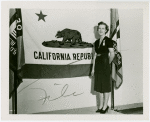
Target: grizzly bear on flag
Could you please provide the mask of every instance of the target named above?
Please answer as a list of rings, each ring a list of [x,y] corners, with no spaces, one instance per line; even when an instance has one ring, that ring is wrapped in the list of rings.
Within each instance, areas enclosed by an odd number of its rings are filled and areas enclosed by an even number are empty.
[[[63,38],[62,42],[59,44],[62,44],[63,45],[66,41],[71,42],[72,45],[76,44],[76,42],[82,43],[82,39],[81,34],[79,31],[75,30],[72,30],[67,28],[61,31],[58,31],[55,37],[59,38]]]

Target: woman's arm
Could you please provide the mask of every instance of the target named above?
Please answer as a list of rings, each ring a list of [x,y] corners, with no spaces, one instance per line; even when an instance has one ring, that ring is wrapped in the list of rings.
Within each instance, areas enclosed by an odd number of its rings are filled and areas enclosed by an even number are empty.
[[[93,56],[94,54],[93,61],[92,71],[94,71],[95,63],[96,55],[97,55],[95,51],[94,50]]]
[[[113,48],[108,48],[110,53],[109,62],[110,65],[113,60],[115,55],[114,50]]]
[[[96,55],[97,55],[95,51],[95,45],[93,48],[93,64],[91,74],[91,76],[94,76],[94,72],[95,64]]]

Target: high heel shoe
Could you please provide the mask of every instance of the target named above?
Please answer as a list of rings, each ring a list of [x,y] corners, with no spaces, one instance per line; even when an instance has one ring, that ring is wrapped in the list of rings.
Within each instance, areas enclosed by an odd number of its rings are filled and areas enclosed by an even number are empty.
[[[103,108],[99,109],[95,112],[97,113],[101,111],[102,109]]]
[[[101,109],[100,113],[103,114],[104,114],[108,111],[109,107],[108,105],[107,108],[105,110]]]

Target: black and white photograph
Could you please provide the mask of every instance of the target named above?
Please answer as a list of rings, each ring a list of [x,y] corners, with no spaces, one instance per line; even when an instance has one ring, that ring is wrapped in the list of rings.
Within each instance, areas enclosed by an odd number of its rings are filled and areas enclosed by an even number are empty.
[[[148,107],[144,105],[148,103],[148,78],[144,79],[145,75],[148,77],[148,72],[144,73],[144,62],[148,65],[148,56],[145,62],[144,59],[144,49],[148,49],[148,32],[144,34],[145,30],[148,29],[148,19],[144,24],[145,18],[149,18],[146,12],[148,13],[149,6],[149,2],[126,2],[126,4],[109,2],[107,4],[102,2],[94,1],[46,1],[41,4],[41,1],[35,2],[28,1],[12,2],[2,2],[2,11],[7,10],[6,14],[7,18],[7,33],[5,33],[5,38],[2,33],[2,44],[4,40],[8,44],[1,48],[7,50],[7,69],[5,69],[7,73],[7,79],[2,75],[2,83],[4,79],[7,84],[6,88],[8,107],[7,111],[8,115],[35,115],[40,118],[42,114],[47,116],[52,115],[67,115],[68,117],[71,115],[79,115],[96,116],[97,119],[107,119],[106,116],[111,117],[114,115],[125,117],[131,117],[137,115],[135,119],[146,114],[144,110],[149,112]],[[2,71],[3,73],[3,63],[6,63],[6,62],[2,61]],[[148,116],[142,117],[147,120]],[[144,42],[147,47],[144,48]],[[16,2],[16,6],[12,4]],[[3,17],[1,22],[4,22]],[[2,58],[5,56],[2,53]],[[4,101],[2,106],[5,106]]]

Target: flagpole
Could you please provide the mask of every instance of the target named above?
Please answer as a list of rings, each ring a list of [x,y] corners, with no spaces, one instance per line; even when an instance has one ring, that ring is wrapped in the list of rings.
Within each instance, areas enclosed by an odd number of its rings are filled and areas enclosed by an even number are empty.
[[[111,84],[111,109],[114,110],[114,81],[112,80],[112,76],[110,74]],[[112,62],[111,64],[111,70],[112,68]],[[112,70],[111,73],[112,75]]]
[[[15,101],[14,98],[14,92],[12,95],[12,114],[15,114],[15,111],[14,104],[15,106],[14,101]]]
[[[114,81],[112,81],[112,85],[111,98],[111,109],[114,110]]]
[[[17,114],[17,79],[18,81],[17,76],[17,71],[15,71],[14,74],[14,112],[15,110],[14,114]]]
[[[110,77],[111,85],[111,108],[113,111],[114,107],[114,82],[112,78],[112,62],[111,64],[111,73]],[[112,29],[113,25],[112,27],[113,22],[112,15],[112,9],[110,9],[110,22],[111,20],[110,27],[110,38],[112,39],[113,38],[112,35],[114,30]]]

